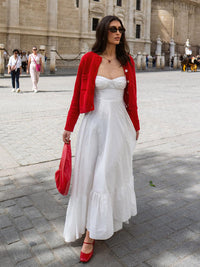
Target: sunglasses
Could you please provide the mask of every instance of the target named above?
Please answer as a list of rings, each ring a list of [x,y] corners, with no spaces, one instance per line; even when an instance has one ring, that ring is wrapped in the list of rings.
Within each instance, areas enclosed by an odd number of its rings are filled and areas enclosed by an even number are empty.
[[[116,33],[118,30],[121,34],[125,32],[125,28],[121,27],[118,28],[114,26],[113,26],[109,28],[109,31],[112,33]]]
[[[38,50],[36,49],[31,49],[34,50]]]

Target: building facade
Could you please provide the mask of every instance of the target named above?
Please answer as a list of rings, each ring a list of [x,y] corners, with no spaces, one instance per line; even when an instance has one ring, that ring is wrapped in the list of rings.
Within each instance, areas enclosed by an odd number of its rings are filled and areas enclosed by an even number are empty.
[[[200,0],[152,0],[151,23],[151,39],[152,43],[151,46],[151,54],[154,55],[156,50],[156,41],[159,35],[162,43],[162,52],[165,53],[166,58],[169,58],[170,45],[170,41],[174,39],[175,45],[175,53],[184,55],[185,51],[185,44],[187,39],[189,39],[191,47],[192,53],[196,55],[200,54]]]
[[[135,55],[139,52],[154,55],[156,50],[156,41],[159,35],[162,43],[162,53],[165,53],[165,57],[169,59],[170,41],[173,39],[176,45],[175,52],[179,54],[184,54],[184,44],[188,38],[190,41],[191,47],[194,54],[199,54],[200,42],[200,0],[41,0],[0,0],[0,44],[4,44],[10,54],[15,47],[26,51],[31,50],[33,45],[39,46],[45,44],[48,56],[52,46],[65,58],[74,58],[80,53],[84,53],[90,50],[95,38],[95,31],[98,21],[106,15],[117,15],[124,23],[126,30],[126,36],[131,50],[131,54]]]
[[[132,54],[136,54],[138,51],[150,53],[150,46],[151,0],[62,0],[36,0],[32,1],[28,0],[0,0],[0,43],[4,44],[9,53],[15,48],[19,48],[26,51],[31,50],[33,45],[39,46],[45,44],[48,54],[52,46],[55,47],[60,54],[65,57],[73,57],[77,55],[81,52],[86,52],[90,50],[95,38],[95,29],[99,20],[106,15],[117,15],[124,23],[126,30],[126,35],[130,48]]]

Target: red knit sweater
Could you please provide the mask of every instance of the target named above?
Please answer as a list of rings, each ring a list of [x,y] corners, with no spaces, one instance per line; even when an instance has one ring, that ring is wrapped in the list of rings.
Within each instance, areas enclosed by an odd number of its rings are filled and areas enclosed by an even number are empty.
[[[103,58],[97,54],[93,52],[87,52],[82,58],[79,66],[75,84],[73,97],[71,103],[67,118],[66,124],[64,129],[72,132],[76,123],[80,113],[86,113],[94,110],[94,101],[95,81],[97,74],[99,66]],[[126,109],[137,132],[140,129],[137,108],[136,78],[135,75],[135,64],[131,56],[130,58],[131,64],[129,62],[123,67],[127,82],[127,85],[124,91],[124,100]]]

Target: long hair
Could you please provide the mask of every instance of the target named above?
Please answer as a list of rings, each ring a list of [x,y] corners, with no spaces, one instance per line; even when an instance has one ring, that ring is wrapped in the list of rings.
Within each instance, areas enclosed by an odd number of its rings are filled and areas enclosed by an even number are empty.
[[[100,54],[104,52],[106,48],[107,44],[107,39],[109,26],[111,22],[116,20],[120,22],[121,25],[124,29],[124,27],[121,20],[116,16],[107,15],[109,16],[105,16],[99,23],[96,30],[96,40],[92,48],[92,51],[98,54]],[[129,56],[130,50],[127,42],[125,36],[125,31],[121,36],[120,42],[117,46],[116,44],[116,56],[119,61],[121,64],[122,65],[126,65],[127,62],[130,62],[130,60]]]

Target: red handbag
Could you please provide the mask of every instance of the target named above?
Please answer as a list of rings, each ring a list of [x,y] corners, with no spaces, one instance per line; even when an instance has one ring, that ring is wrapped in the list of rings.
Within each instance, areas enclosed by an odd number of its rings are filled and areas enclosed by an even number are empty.
[[[70,140],[68,144],[65,143],[63,148],[62,155],[59,166],[59,168],[55,173],[55,178],[56,186],[59,192],[63,195],[67,195],[69,190],[71,177],[72,167],[72,162],[71,157],[72,159],[71,148],[71,143]]]
[[[41,65],[39,63],[38,65],[34,57],[32,57],[35,62],[36,66],[36,71],[39,72],[41,71]]]

